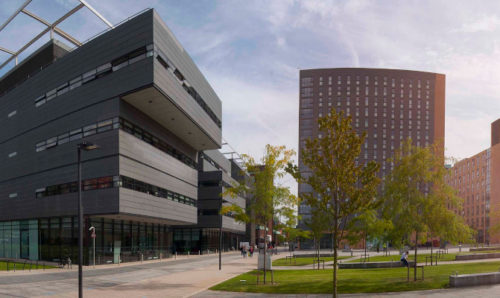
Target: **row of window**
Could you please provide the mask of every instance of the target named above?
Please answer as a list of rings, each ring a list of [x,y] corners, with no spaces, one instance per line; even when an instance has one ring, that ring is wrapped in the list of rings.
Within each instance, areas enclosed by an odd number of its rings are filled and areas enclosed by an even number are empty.
[[[197,165],[195,161],[166,143],[153,136],[141,128],[122,118],[115,117],[115,118],[105,120],[90,124],[78,129],[74,129],[57,136],[51,137],[46,140],[37,143],[35,148],[36,152],[42,151],[73,141],[81,139],[85,137],[115,129],[122,128],[125,132],[129,133],[177,159],[187,165],[196,170]]]
[[[302,98],[300,102],[301,104],[301,108],[308,107],[313,107],[314,103],[314,98]],[[384,108],[388,106],[388,99],[384,98],[379,99],[376,98],[372,99],[374,108],[377,108],[379,101]],[[342,106],[342,101],[345,101],[346,106],[350,106],[351,102],[350,97],[342,98],[338,97],[336,101],[338,106]],[[356,97],[352,104],[357,106],[355,107],[360,107],[360,98]],[[422,100],[419,99],[415,101],[417,109],[421,109],[422,105]],[[410,98],[407,102],[409,109],[413,109],[413,105],[414,101]],[[322,108],[323,105],[323,98],[317,98],[317,105]],[[370,97],[365,97],[364,104],[367,109],[369,106]],[[399,108],[404,110],[405,106],[405,101],[401,100],[399,103]],[[394,109],[396,108],[395,99],[391,99],[391,108]],[[425,100],[425,108],[427,111],[430,107],[429,100]],[[328,106],[332,106],[332,98],[328,98]]]
[[[182,86],[186,91],[198,104],[209,116],[216,124],[220,129],[222,125],[221,120],[217,118],[214,112],[210,109],[206,103],[196,90],[190,85],[179,70],[175,68],[171,62],[166,57],[161,51],[158,51],[157,59],[163,67],[168,70],[171,66],[173,70],[174,68],[173,73],[178,80],[182,83]]]
[[[120,118],[120,127],[126,132],[131,134],[147,143],[164,152],[168,154],[194,169],[197,169],[197,163],[193,159],[179,151],[174,148],[168,144],[160,140],[156,137],[147,132],[143,129],[127,120]]]
[[[357,90],[351,94],[350,90],[346,90],[344,95],[349,96],[353,95],[360,96],[369,96],[370,94],[369,90],[370,89],[366,88],[364,94]],[[313,88],[302,88],[300,93],[301,97],[313,97],[314,95]],[[328,90],[328,93],[323,94],[322,90],[318,92],[318,96],[321,97],[325,95],[332,96],[333,93],[332,90]],[[404,90],[401,90],[398,97],[402,99],[405,97]],[[423,97],[419,89],[416,95],[417,99],[423,98]],[[410,89],[408,93],[408,98],[414,98],[413,93]],[[396,93],[394,89],[392,89],[391,97],[396,99]],[[427,90],[425,96],[426,100],[430,98],[430,91]],[[379,94],[387,97],[388,93],[384,86],[383,94]],[[378,89],[374,89],[374,97],[379,95]],[[342,96],[343,91],[342,93],[339,89],[336,93],[337,96]]]
[[[35,106],[38,107],[48,102],[56,97],[64,94],[94,80],[105,76],[122,68],[144,59],[153,55],[153,45],[151,44],[146,46],[139,48],[116,59],[112,61],[99,66],[96,68],[88,71],[72,79],[49,91],[35,99]]]
[[[223,168],[211,158],[209,156],[202,152],[200,152],[199,155],[200,160],[203,159],[210,163],[213,166],[219,170],[223,171],[227,173],[227,171]]]
[[[198,216],[215,216],[220,215],[219,210],[220,209],[199,209],[198,212]],[[223,215],[226,217],[229,217],[234,218],[234,214],[231,212],[229,212]]]
[[[120,186],[126,188],[145,193],[158,197],[168,199],[177,202],[192,206],[196,206],[196,200],[194,199],[166,189],[153,185],[128,177],[124,176],[120,176]]]
[[[78,191],[78,185],[77,181],[73,181],[75,182],[71,182],[55,185],[53,185],[37,189],[35,192],[35,198],[41,198],[50,196],[61,195],[69,193],[73,193]],[[116,182],[118,176],[107,176],[109,177],[104,177],[82,180],[82,190],[85,191],[90,190],[110,188],[119,186]]]
[[[69,142],[81,139],[85,137],[99,133],[105,132],[110,130],[119,128],[119,118],[115,116],[115,118],[103,120],[86,126],[68,131],[58,136],[51,137],[46,140],[37,143],[35,148],[37,152],[43,151]]]
[[[179,70],[173,64],[161,50],[157,49],[156,52],[157,53],[156,57],[158,61],[166,70],[170,69],[175,76],[180,82],[185,90],[197,103],[209,116],[216,124],[220,129],[222,125],[221,120],[217,117],[197,91],[192,87]]]
[[[108,176],[106,177],[95,178],[83,180],[81,186],[83,191],[121,187],[145,193],[147,194],[192,206],[196,206],[196,200],[194,199],[166,189],[156,186],[125,176]],[[40,198],[77,192],[78,190],[78,184],[77,181],[44,187],[36,190],[35,195],[36,198]]]
[[[313,86],[313,77],[305,77],[301,79],[301,87],[308,87]],[[406,80],[400,77],[399,82],[401,88],[405,87],[405,82],[411,89],[413,86],[413,79]],[[364,79],[365,85],[369,85],[370,81],[370,77],[366,75]],[[391,86],[395,88],[397,79],[391,77]],[[355,84],[360,86],[360,76],[355,76]],[[338,74],[337,79],[337,83],[339,86],[342,82],[342,76]],[[351,81],[351,76],[347,75],[345,79],[347,84],[350,85]],[[386,86],[388,85],[388,77],[383,77],[383,85]],[[430,88],[430,81],[425,79],[425,88],[428,89]],[[417,88],[422,88],[422,82],[419,78],[417,81]],[[321,87],[324,83],[321,75],[318,82]],[[332,85],[332,76],[328,76],[328,85]],[[378,85],[378,76],[374,76],[374,85]]]

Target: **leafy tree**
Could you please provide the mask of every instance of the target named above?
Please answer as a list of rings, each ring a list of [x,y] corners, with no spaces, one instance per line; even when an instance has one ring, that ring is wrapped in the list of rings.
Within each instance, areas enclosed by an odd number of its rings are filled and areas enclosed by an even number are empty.
[[[266,145],[264,154],[259,162],[249,155],[242,155],[243,162],[243,166],[250,175],[250,179],[244,179],[232,187],[227,189],[225,193],[230,195],[231,197],[242,196],[249,198],[245,210],[234,204],[224,206],[221,211],[222,214],[233,213],[237,220],[262,226],[267,227],[274,217],[291,217],[292,211],[298,206],[298,198],[290,192],[289,188],[278,183],[280,179],[286,175],[285,168],[295,154],[294,150],[289,150],[284,146],[278,146]],[[264,260],[266,260],[266,252],[267,246],[264,249]],[[264,284],[266,281],[266,270],[264,270]],[[255,239],[252,239],[252,244],[255,244]]]
[[[385,179],[385,214],[392,222],[393,228],[390,232],[390,236],[395,244],[403,243],[403,239],[414,239],[415,253],[415,260],[417,260],[417,248],[420,239],[425,240],[427,233],[447,240],[453,243],[470,241],[472,232],[464,222],[463,218],[457,215],[454,210],[460,210],[462,201],[456,194],[455,190],[445,182],[447,171],[444,165],[444,158],[442,152],[437,145],[424,148],[413,146],[409,138],[403,145],[401,149],[397,151],[391,161],[394,165],[392,172]],[[416,281],[416,261],[413,274]]]
[[[357,160],[361,151],[361,147],[365,140],[366,133],[358,135],[351,125],[351,117],[344,117],[343,112],[338,113],[332,108],[330,115],[319,119],[318,122],[320,138],[306,140],[305,146],[302,150],[301,168],[289,164],[288,170],[296,179],[300,183],[306,184],[313,188],[311,192],[301,193],[301,198],[314,210],[323,210],[329,219],[328,223],[333,239],[334,260],[333,279],[333,296],[337,298],[337,265],[338,247],[351,226],[350,221],[357,215],[368,209],[372,209],[376,202],[375,195],[379,180],[376,176],[379,166],[373,161],[366,164],[358,163]]]
[[[320,259],[321,239],[326,230],[328,232],[330,227],[329,222],[328,213],[321,209],[311,209],[311,217],[305,221],[306,226],[310,229],[310,238],[312,238],[314,242],[316,257],[318,261],[318,271],[320,268],[319,261]]]
[[[367,255],[367,241],[377,241],[377,243],[386,241],[386,231],[392,227],[392,223],[388,220],[382,217],[378,209],[379,204],[374,204],[374,208],[365,210],[359,215],[354,218],[351,222],[350,233],[346,236],[350,243],[358,243],[362,240],[364,241],[365,255],[365,259]],[[379,199],[378,203],[382,203],[382,200]]]

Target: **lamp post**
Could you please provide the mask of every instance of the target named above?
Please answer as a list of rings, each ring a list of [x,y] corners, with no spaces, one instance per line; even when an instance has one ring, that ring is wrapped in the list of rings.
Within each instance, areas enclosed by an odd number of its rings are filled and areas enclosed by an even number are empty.
[[[222,262],[221,252],[223,244],[222,243],[222,230],[223,220],[221,210],[222,212],[222,197],[220,201],[219,218],[219,271],[221,270]]]
[[[78,288],[79,298],[83,298],[82,279],[82,274],[83,252],[83,217],[82,194],[81,171],[81,150],[88,151],[94,150],[98,148],[98,146],[92,143],[85,141],[77,145],[77,150],[78,176]]]
[[[96,252],[95,245],[96,231],[94,226],[91,226],[89,229],[89,231],[93,231],[92,232],[91,236],[93,240],[93,268],[95,268],[95,256]]]

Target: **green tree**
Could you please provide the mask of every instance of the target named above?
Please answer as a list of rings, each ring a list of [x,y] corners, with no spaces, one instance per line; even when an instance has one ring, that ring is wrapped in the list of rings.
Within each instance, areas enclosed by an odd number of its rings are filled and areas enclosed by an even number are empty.
[[[379,180],[376,176],[379,166],[374,162],[363,164],[357,161],[361,151],[361,147],[365,140],[366,134],[358,135],[351,125],[351,117],[344,117],[343,112],[338,113],[332,108],[330,115],[319,119],[318,122],[320,138],[306,140],[305,146],[302,150],[301,160],[302,164],[300,168],[295,165],[289,165],[288,170],[296,179],[300,183],[309,185],[313,191],[301,193],[301,198],[314,210],[322,210],[327,215],[329,228],[332,234],[334,256],[333,279],[333,296],[337,298],[337,266],[338,248],[342,239],[349,233],[350,221],[357,215],[368,209],[372,209],[376,202],[375,196]]]
[[[385,214],[392,222],[393,227],[389,235],[396,245],[413,239],[413,243],[415,247],[415,260],[417,260],[417,255],[419,240],[425,240],[428,233],[432,235],[449,241],[453,243],[470,241],[472,233],[468,226],[464,223],[463,218],[455,213],[460,210],[462,201],[456,194],[455,190],[445,182],[447,171],[444,164],[444,155],[437,145],[431,146],[425,148],[413,146],[409,138],[403,145],[401,149],[397,151],[391,160],[394,166],[392,171],[385,179]],[[415,261],[414,275],[416,281],[416,263]]]
[[[311,217],[304,221],[305,225],[309,228],[309,233],[308,238],[313,240],[315,249],[316,257],[318,261],[318,270],[320,269],[319,262],[320,258],[321,240],[322,236],[330,229],[330,223],[329,225],[330,220],[328,217],[328,213],[321,209],[313,208],[311,210]]]
[[[383,201],[379,199],[377,204],[374,204],[373,208],[365,210],[351,221],[351,226],[349,229],[350,233],[346,236],[350,243],[358,243],[362,240],[364,243],[365,253],[365,260],[367,256],[367,241],[376,241],[376,245],[385,242],[386,238],[386,231],[392,228],[392,223],[388,220],[382,217],[378,209]]]
[[[278,146],[266,145],[264,154],[259,162],[249,155],[242,155],[243,162],[243,166],[250,175],[248,179],[244,179],[232,187],[227,189],[223,195],[228,194],[232,197],[241,196],[248,198],[246,208],[244,209],[234,204],[224,206],[221,211],[222,214],[233,213],[237,220],[248,223],[253,223],[260,226],[268,227],[273,218],[291,217],[292,211],[298,206],[298,198],[290,192],[289,188],[279,183],[279,180],[286,175],[285,169],[295,154],[294,150],[289,150],[284,146]],[[266,252],[267,248],[265,244],[264,253],[264,267],[266,260]],[[266,281],[266,270],[264,270],[264,284]]]

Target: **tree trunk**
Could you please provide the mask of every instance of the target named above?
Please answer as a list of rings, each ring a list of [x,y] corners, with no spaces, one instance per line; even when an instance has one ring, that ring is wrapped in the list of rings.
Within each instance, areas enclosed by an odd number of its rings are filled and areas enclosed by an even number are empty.
[[[415,250],[414,267],[414,281],[418,280],[417,279],[417,257],[418,241],[418,232],[416,232],[415,245]]]
[[[337,236],[338,238],[338,232],[337,221],[335,218],[334,237],[334,248],[333,246],[334,254],[333,273],[333,298],[336,298],[337,296],[337,252],[338,244],[337,246],[338,241]]]
[[[318,271],[320,268],[319,264],[320,260],[319,262],[320,258],[320,240],[318,240],[317,242],[316,249],[317,253]]]
[[[263,283],[266,284],[266,258],[267,242],[267,232],[265,229],[264,246],[264,262],[263,260],[264,269],[263,267],[264,272],[263,279]]]
[[[367,234],[365,230],[364,240],[365,244],[364,242],[364,250],[365,264],[367,261]]]
[[[431,265],[432,267],[433,255],[433,246],[432,235],[430,239],[431,247]]]

